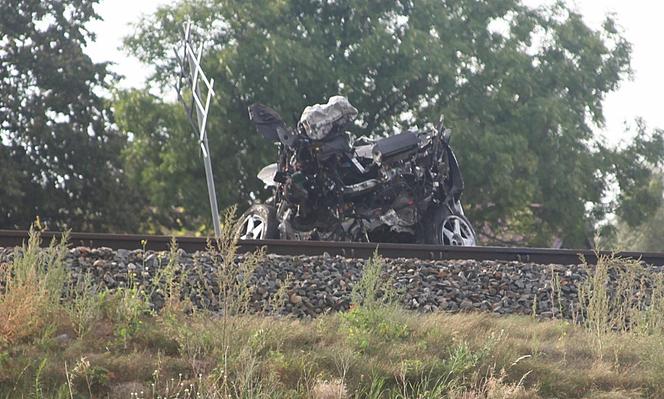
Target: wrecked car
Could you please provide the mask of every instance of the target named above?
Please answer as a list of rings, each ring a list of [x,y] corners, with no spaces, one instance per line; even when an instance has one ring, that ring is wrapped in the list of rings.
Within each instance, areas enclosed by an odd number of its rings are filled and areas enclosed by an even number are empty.
[[[356,118],[358,112],[344,96],[333,96],[327,103],[306,107],[295,129],[288,126],[276,111],[265,105],[255,104],[249,107],[249,115],[257,130],[264,138],[278,144],[277,162],[263,168],[257,176],[271,189],[272,196],[264,202],[252,205],[240,218],[238,235],[240,239],[267,239],[418,243],[473,246],[476,240],[475,232],[465,215],[460,201],[464,185],[458,162],[449,144],[450,132],[442,123],[426,131],[409,131],[374,140],[362,138],[353,143],[344,128]]]

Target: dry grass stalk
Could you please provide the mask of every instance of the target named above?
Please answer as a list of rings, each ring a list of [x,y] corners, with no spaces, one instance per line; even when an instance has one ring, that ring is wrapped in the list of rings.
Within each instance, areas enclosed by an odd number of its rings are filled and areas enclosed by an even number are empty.
[[[343,382],[339,379],[329,381],[323,380],[317,381],[313,387],[312,392],[312,399],[344,399],[348,398],[347,388]]]
[[[28,243],[21,248],[14,251],[13,262],[3,269],[0,277],[5,283],[5,291],[0,293],[0,347],[13,343],[34,335],[41,331],[60,310],[59,306],[66,278],[63,261],[66,253],[67,234],[65,233],[60,242],[53,240],[48,248],[42,250],[40,246],[41,240],[38,232],[31,228]]]

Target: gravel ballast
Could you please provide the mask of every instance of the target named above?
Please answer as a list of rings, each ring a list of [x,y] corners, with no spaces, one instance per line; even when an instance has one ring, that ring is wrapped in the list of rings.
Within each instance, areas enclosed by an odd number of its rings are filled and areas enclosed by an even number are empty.
[[[579,286],[587,277],[587,266],[496,261],[452,260],[433,261],[401,258],[383,260],[383,278],[391,282],[406,308],[427,312],[438,311],[482,311],[503,314],[536,315],[543,318],[573,318],[578,310]],[[258,265],[250,279],[252,291],[251,306],[254,311],[270,311],[276,292],[284,293],[283,307],[274,311],[299,317],[313,317],[328,312],[347,310],[350,306],[352,286],[360,279],[367,260],[327,256],[281,256],[267,254]],[[160,308],[165,303],[161,290],[155,290],[153,282],[169,261],[169,253],[138,250],[113,250],[105,248],[76,247],[68,251],[65,262],[73,283],[82,280],[86,274],[90,274],[94,283],[111,289],[128,286],[130,273],[136,285],[151,293],[150,300],[154,308]],[[215,263],[208,252],[188,253],[178,250],[176,273],[183,281],[182,294],[190,298],[194,306],[220,311],[219,290]],[[0,264],[10,262],[14,249],[0,247]]]

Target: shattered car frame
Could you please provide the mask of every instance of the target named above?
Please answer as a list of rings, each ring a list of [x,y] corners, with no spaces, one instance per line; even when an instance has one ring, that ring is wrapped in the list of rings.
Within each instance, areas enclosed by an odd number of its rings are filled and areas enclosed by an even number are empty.
[[[249,115],[257,130],[264,138],[277,144],[279,149],[276,163],[266,166],[257,175],[272,191],[272,196],[263,203],[252,205],[240,218],[239,239],[269,239],[423,243],[451,245],[475,245],[475,232],[464,214],[461,201],[464,185],[460,167],[449,143],[450,131],[440,122],[437,127],[422,131],[409,131],[376,140],[363,139],[363,143],[352,144],[344,127],[355,119],[358,112],[344,96],[334,96],[325,104],[316,104],[305,109],[296,128],[289,127],[275,110],[261,104],[249,106]]]

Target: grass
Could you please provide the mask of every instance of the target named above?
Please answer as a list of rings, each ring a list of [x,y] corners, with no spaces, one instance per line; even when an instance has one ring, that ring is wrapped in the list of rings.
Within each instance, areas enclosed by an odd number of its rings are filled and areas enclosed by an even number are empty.
[[[362,280],[353,287],[353,307],[347,312],[306,320],[250,314],[246,308],[251,295],[248,277],[263,256],[259,252],[238,266],[230,261],[236,252],[230,229],[226,229],[221,241],[210,244],[210,253],[217,270],[218,298],[225,312],[214,314],[193,308],[181,292],[177,265],[178,247],[171,246],[168,265],[154,278],[152,290],[165,296],[164,306],[157,312],[147,305],[148,294],[131,284],[121,289],[96,291],[89,277],[75,286],[68,285],[64,266],[65,242],[54,243],[46,250],[38,249],[39,235],[33,232],[29,244],[15,252],[12,263],[0,265],[4,287],[0,294],[0,398],[442,398],[664,398],[663,280],[636,263],[608,257],[589,270],[589,277],[581,289],[577,323],[559,320],[540,321],[528,316],[500,317],[488,314],[419,314],[400,309],[390,283],[381,278],[383,264],[377,255],[367,264]],[[228,213],[225,226],[233,226],[234,218]],[[288,298],[284,291],[274,302]]]

